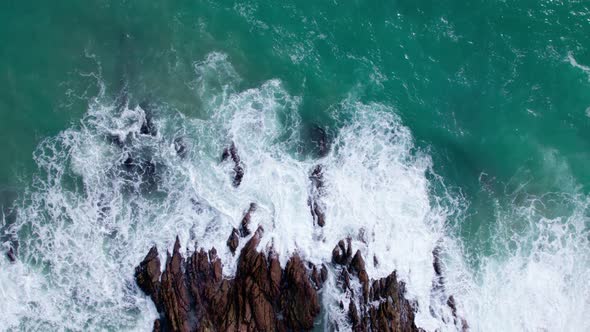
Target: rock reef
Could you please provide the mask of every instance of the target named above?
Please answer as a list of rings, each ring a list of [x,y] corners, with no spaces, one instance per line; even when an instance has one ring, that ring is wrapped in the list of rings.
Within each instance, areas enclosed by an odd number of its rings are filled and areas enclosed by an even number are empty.
[[[241,183],[244,175],[244,166],[241,160],[236,146],[234,142],[232,142],[228,148],[225,148],[222,154],[221,161],[223,162],[229,159],[234,163],[233,172],[234,173],[232,182],[234,187],[238,187]]]
[[[320,311],[320,291],[331,272],[335,278],[338,289],[349,302],[339,304],[347,313],[349,327],[342,327],[330,321],[324,327],[337,331],[351,329],[355,331],[421,331],[414,323],[415,305],[404,298],[405,284],[397,279],[396,271],[384,278],[375,280],[369,279],[365,266],[365,262],[359,250],[352,256],[351,239],[340,241],[334,249],[330,269],[324,263],[320,266],[308,263],[298,255],[293,255],[283,269],[280,265],[277,254],[271,249],[267,254],[256,249],[265,232],[260,226],[240,251],[236,275],[231,278],[224,277],[222,264],[214,247],[208,251],[201,248],[185,259],[180,252],[180,240],[176,239],[172,254],[168,253],[163,273],[157,247],[152,247],[135,272],[135,279],[140,289],[151,298],[161,316],[153,324],[153,331],[310,331],[317,325]],[[234,250],[238,247],[241,236],[238,230],[234,229],[227,244]]]
[[[340,303],[341,308],[347,311],[352,331],[358,332],[365,331],[422,331],[414,324],[414,317],[415,305],[405,298],[405,284],[397,279],[395,270],[387,277],[375,280],[369,279],[365,266],[365,262],[359,250],[357,250],[353,257],[351,239],[341,240],[333,250],[332,261],[335,265],[335,271],[338,276],[337,281],[338,288],[345,294],[348,304]],[[353,286],[360,284],[360,288]]]
[[[150,296],[160,314],[160,318],[154,323],[154,331],[294,331],[311,330],[320,311],[318,290],[327,276],[327,270],[306,264],[299,256],[295,255],[290,258],[284,269],[280,266],[277,255],[273,252],[266,254],[256,250],[264,229],[258,228],[240,252],[236,276],[232,278],[223,278],[222,265],[215,248],[208,251],[201,249],[195,252],[185,260],[180,253],[180,244],[177,238],[172,254],[168,253],[164,271],[160,274],[160,264],[157,248],[154,246],[136,269],[135,278],[141,290]]]

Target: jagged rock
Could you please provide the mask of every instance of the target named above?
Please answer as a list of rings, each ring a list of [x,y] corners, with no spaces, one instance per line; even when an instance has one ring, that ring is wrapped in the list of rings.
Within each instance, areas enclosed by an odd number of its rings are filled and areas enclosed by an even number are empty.
[[[181,247],[177,236],[172,255],[168,252],[166,266],[161,278],[161,289],[160,293],[161,301],[161,306],[165,313],[166,321],[172,331],[178,331],[187,332],[191,331],[191,326],[189,321],[190,301],[186,277],[183,270],[184,260],[179,251]]]
[[[14,247],[10,247],[7,252],[6,255],[10,262],[15,262],[17,258],[13,248]]]
[[[325,209],[320,197],[324,195],[324,190],[323,169],[322,165],[316,165],[312,171],[310,176],[311,184],[310,195],[309,193],[308,203],[315,224],[319,225],[322,228],[325,224]]]
[[[350,301],[349,303],[348,314],[350,320],[353,325],[358,325],[360,322],[360,318],[357,310],[356,305],[354,301]]]
[[[332,262],[339,265],[345,265],[349,263],[352,255],[351,238],[346,238],[346,244],[344,240],[340,240],[337,245],[333,250],[332,255]]]
[[[251,220],[251,216],[254,211],[255,211],[257,207],[255,203],[251,203],[240,224],[240,230],[239,228],[240,236],[242,237],[246,237],[248,236],[252,233],[249,229],[249,225]]]
[[[227,244],[232,254],[235,254],[235,252],[239,244],[239,233],[237,229],[235,228],[234,227],[230,236],[227,241]]]
[[[325,264],[322,264],[322,267],[320,273],[320,278],[322,283],[323,283],[327,280],[328,274],[328,270]]]
[[[385,278],[374,280],[370,280],[366,271],[365,262],[360,251],[356,251],[355,255],[351,258],[352,247],[350,239],[346,242],[340,241],[333,251],[333,261],[336,266],[336,270],[340,273],[338,285],[350,300],[348,308],[348,317],[353,331],[406,331],[410,332],[419,331],[414,322],[414,305],[404,297],[405,291],[405,284],[397,280],[397,276],[395,271]],[[353,277],[361,284],[362,296],[357,296],[351,286]],[[335,330],[339,328],[334,325]]]
[[[368,275],[365,268],[365,263],[359,250],[358,249],[350,264],[350,268],[356,273],[360,282],[362,286],[363,294],[363,298],[366,304],[369,299],[369,280]]]
[[[311,279],[312,271],[318,267],[307,268],[305,263],[297,254],[290,258],[284,270],[280,266],[277,254],[272,250],[267,254],[256,250],[264,231],[260,226],[240,252],[236,275],[232,280],[223,277],[221,262],[214,248],[207,253],[202,249],[194,252],[185,262],[178,251],[180,246],[177,238],[172,256],[168,255],[165,272],[162,274],[160,290],[161,296],[156,304],[161,316],[154,324],[154,330],[169,331],[293,331],[310,330],[320,310],[318,294]],[[151,289],[145,286],[146,275],[151,277],[154,275],[145,272],[155,259],[151,249],[146,258],[137,269],[136,279],[142,290]],[[152,297],[155,302],[157,298]]]
[[[160,262],[157,249],[154,245],[150,250],[144,259],[135,270],[135,278],[138,285],[142,291],[151,297],[152,301],[156,304],[160,303],[159,293],[160,295],[160,281],[159,281],[161,273],[160,268]]]
[[[283,290],[281,299],[281,303],[286,324],[291,330],[311,330],[313,327],[314,318],[320,311],[320,307],[317,293],[310,282],[308,273],[300,257],[295,254],[288,262],[285,269],[285,276],[283,282]]]
[[[229,148],[225,148],[222,154],[222,161],[226,161],[230,157],[234,164],[233,172],[234,170],[234,176],[233,183],[234,187],[238,187],[241,183],[242,179],[244,175],[244,168],[234,142],[232,142]]]
[[[320,289],[323,284],[327,279],[328,270],[325,264],[322,264],[321,268],[319,270],[316,265],[310,264],[309,268],[311,271],[311,280],[314,282],[316,289]]]
[[[455,316],[456,318],[457,312],[455,301],[453,296],[452,295],[448,297],[447,304],[451,309],[453,316]]]

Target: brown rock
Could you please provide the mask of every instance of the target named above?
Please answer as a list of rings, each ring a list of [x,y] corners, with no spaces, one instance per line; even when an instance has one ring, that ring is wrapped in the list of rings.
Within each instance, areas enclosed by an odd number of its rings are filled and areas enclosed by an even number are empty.
[[[323,283],[327,280],[328,274],[328,270],[325,264],[322,264],[321,270],[320,273],[321,282]]]
[[[356,325],[358,325],[360,322],[360,318],[354,301],[350,301],[349,305],[348,314],[350,320],[353,326]]]
[[[227,244],[232,254],[235,254],[235,252],[239,244],[239,233],[237,229],[235,228],[234,227],[230,236],[227,241]]]
[[[226,161],[230,156],[234,166],[233,170],[234,172],[234,176],[233,183],[234,187],[238,187],[241,183],[242,179],[244,175],[244,168],[234,142],[232,142],[229,148],[224,149],[222,156],[222,161]]]
[[[347,238],[346,243],[342,240],[339,241],[337,245],[333,250],[332,255],[332,262],[339,265],[344,265],[349,263],[352,255],[351,240],[350,238]]]
[[[160,330],[169,331],[298,331],[311,329],[320,309],[317,291],[311,279],[311,272],[318,267],[312,266],[310,270],[297,254],[289,260],[285,269],[281,269],[277,254],[272,249],[268,255],[257,251],[257,247],[263,234],[263,229],[259,227],[252,237],[240,252],[236,276],[232,279],[224,279],[222,272],[222,265],[214,248],[207,253],[202,249],[194,252],[185,262],[180,255],[178,238],[172,255],[168,257],[165,270],[162,276],[160,298],[152,297],[161,314],[161,319],[154,323],[154,331],[158,323]],[[155,250],[154,248],[137,269],[136,279],[145,283],[146,275],[152,280],[152,275],[145,272],[153,260]],[[150,289],[145,286],[141,289]]]
[[[251,221],[251,217],[252,213],[256,210],[257,206],[255,203],[250,203],[250,205],[241,222],[239,232],[240,230],[240,236],[242,237],[246,237],[248,236],[252,233],[249,229],[249,225]]]
[[[360,251],[356,251],[355,255],[350,260],[350,254],[352,250],[350,239],[345,243],[341,240],[334,250],[333,261],[339,265],[335,268],[340,271],[340,280],[338,284],[341,290],[350,300],[348,311],[348,315],[353,331],[406,331],[410,332],[419,331],[414,322],[414,305],[404,297],[405,291],[405,286],[403,282],[398,282],[395,271],[385,278],[374,280],[370,280],[366,271],[365,262]],[[357,297],[351,286],[351,282],[354,277],[362,286],[362,297]]]
[[[318,296],[309,279],[308,273],[302,260],[298,255],[294,255],[288,262],[285,271],[285,277],[283,281],[283,289],[281,301],[285,320],[288,327],[293,330],[312,330],[315,316],[320,313],[320,308]]]
[[[160,290],[160,281],[159,281],[161,273],[160,268],[160,262],[157,249],[154,245],[150,250],[144,259],[135,270],[135,279],[141,290],[149,296],[156,305],[160,302],[159,296]]]
[[[161,324],[160,319],[156,319],[154,322],[153,326],[153,330],[151,331],[156,332],[161,332]]]
[[[172,331],[178,331],[187,332],[191,330],[191,325],[189,321],[190,302],[188,289],[185,276],[183,270],[184,260],[179,252],[180,246],[179,240],[177,237],[174,247],[172,257],[168,252],[168,256],[165,270],[161,278],[161,290],[160,294],[162,303],[168,323]]]

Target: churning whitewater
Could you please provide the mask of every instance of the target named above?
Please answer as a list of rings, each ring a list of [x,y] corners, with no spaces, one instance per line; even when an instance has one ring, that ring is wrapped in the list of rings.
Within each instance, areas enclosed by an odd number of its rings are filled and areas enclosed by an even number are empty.
[[[223,53],[212,53],[195,65],[195,78],[191,86],[200,99],[200,118],[190,118],[161,104],[148,101],[137,104],[124,92],[114,101],[102,93],[92,100],[84,119],[55,137],[44,140],[33,154],[39,172],[26,192],[15,205],[13,217],[3,216],[2,225],[19,257],[15,263],[0,259],[0,329],[45,331],[149,330],[158,313],[150,300],[139,290],[133,278],[135,268],[152,245],[171,250],[176,235],[186,250],[216,247],[227,276],[235,274],[237,261],[225,245],[229,230],[237,226],[251,202],[258,204],[252,216],[253,229],[263,225],[265,234],[257,250],[276,250],[283,266],[295,252],[314,265],[330,261],[335,242],[348,237],[367,259],[367,272],[371,278],[385,277],[395,269],[407,288],[406,297],[416,304],[416,325],[428,331],[456,331],[447,297],[454,295],[458,312],[474,331],[505,330],[588,330],[590,292],[587,280],[590,253],[588,243],[588,197],[557,194],[516,200],[512,211],[497,210],[497,255],[467,259],[448,219],[461,218],[466,205],[458,190],[447,190],[443,180],[433,172],[428,153],[415,147],[410,130],[401,123],[394,108],[378,103],[362,103],[351,96],[332,106],[331,115],[339,126],[333,130],[330,152],[318,159],[306,150],[306,139],[297,110],[305,101],[290,94],[279,79],[244,89],[239,75]],[[342,330],[350,329],[345,312],[338,304],[349,300],[335,289],[335,277],[331,273],[321,293],[323,310],[318,329],[326,329],[335,321]],[[324,166],[326,226],[317,228],[309,211],[310,172],[318,162]],[[232,185],[232,164],[219,162],[222,150],[233,142],[238,150],[245,169],[240,187]],[[546,217],[545,203],[557,200],[568,203],[572,209],[564,216]],[[433,268],[435,251],[440,252],[445,288],[432,288],[437,277]],[[520,220],[520,230],[506,229],[509,220]],[[514,237],[501,238],[502,233],[516,231]],[[161,260],[165,260],[165,250],[160,250]]]

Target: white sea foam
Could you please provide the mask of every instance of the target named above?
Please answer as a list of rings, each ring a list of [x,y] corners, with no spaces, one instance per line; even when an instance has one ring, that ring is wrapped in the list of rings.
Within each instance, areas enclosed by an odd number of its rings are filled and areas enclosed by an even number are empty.
[[[507,258],[483,260],[482,271],[472,273],[462,258],[460,243],[445,234],[446,218],[459,210],[453,196],[436,197],[430,157],[415,148],[411,134],[391,108],[380,104],[364,104],[349,98],[334,106],[334,116],[341,126],[329,155],[317,161],[292,154],[301,143],[298,109],[302,99],[290,95],[278,80],[269,80],[258,87],[239,91],[239,77],[224,54],[214,53],[195,65],[196,79],[193,86],[202,100],[201,120],[163,110],[153,110],[157,136],[139,134],[147,113],[140,107],[111,105],[102,95],[92,102],[82,123],[44,141],[34,155],[41,172],[19,204],[16,222],[7,228],[19,237],[19,261],[15,265],[0,259],[0,326],[26,330],[148,330],[157,313],[151,302],[135,287],[133,270],[154,243],[159,247],[162,260],[178,234],[184,249],[215,246],[224,264],[224,273],[230,277],[235,271],[236,261],[224,244],[232,228],[237,226],[251,201],[259,205],[252,219],[252,229],[261,224],[266,232],[258,249],[275,248],[283,265],[294,252],[315,263],[328,262],[336,242],[349,236],[366,258],[370,278],[381,278],[397,269],[399,278],[407,284],[408,298],[417,304],[417,324],[428,330],[456,330],[446,298],[432,292],[434,275],[432,250],[441,245],[445,259],[448,293],[456,294],[459,311],[476,330],[485,330],[503,314],[507,329],[568,327],[546,323],[540,315],[557,313],[543,308],[519,320],[518,310],[523,304],[550,308],[549,303],[558,303],[560,310],[572,310],[577,303],[587,309],[583,292],[571,305],[561,300],[559,290],[578,286],[587,265],[586,243],[570,229],[569,219],[534,228],[542,240],[529,254],[523,250]],[[307,205],[310,170],[318,163],[323,164],[326,187],[326,227],[315,227]],[[332,276],[324,288],[325,322],[337,321],[342,328],[348,325],[337,303],[341,298]],[[220,163],[221,150],[234,141],[245,167],[245,176],[239,188],[232,187],[231,163]],[[549,289],[537,300],[518,302],[517,297],[525,298],[538,287]],[[177,154],[174,147],[179,138],[187,147],[185,159]],[[585,220],[580,210],[571,220]],[[583,268],[573,264],[572,258],[584,262]],[[513,325],[537,319],[535,325]],[[124,163],[133,157],[132,171]],[[525,281],[540,274],[533,284]],[[577,318],[583,322],[584,309]],[[513,299],[512,307],[504,303]],[[149,183],[155,177],[158,185]],[[562,283],[550,287],[555,280]],[[123,142],[119,147],[113,140]]]
[[[567,58],[568,62],[574,67],[580,69],[585,73],[588,75],[590,81],[590,67],[587,66],[579,63],[578,62],[573,55],[573,53],[571,52],[569,52]]]
[[[588,199],[583,196],[548,194],[541,197],[532,197],[506,211],[499,208],[494,240],[495,254],[482,258],[473,279],[454,284],[448,283],[451,292],[455,292],[462,300],[466,318],[473,329],[479,331],[501,330],[506,331],[585,331],[590,329],[590,288],[589,283],[590,247],[588,241]],[[547,205],[556,204],[565,205],[571,210],[560,216],[551,218],[544,216],[552,209]],[[448,269],[451,275],[457,270],[449,265]],[[453,276],[449,276],[449,280],[453,280]]]

